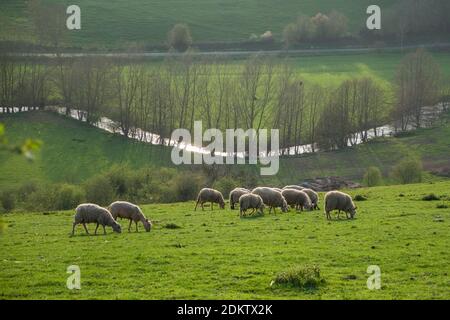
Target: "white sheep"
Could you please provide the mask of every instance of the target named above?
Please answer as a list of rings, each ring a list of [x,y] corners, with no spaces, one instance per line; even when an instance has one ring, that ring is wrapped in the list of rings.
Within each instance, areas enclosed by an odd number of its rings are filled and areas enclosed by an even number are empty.
[[[325,205],[325,211],[327,219],[330,220],[331,218],[330,212],[334,210],[344,211],[346,214],[347,218],[351,218],[353,219],[356,213],[357,208],[354,204],[352,200],[351,196],[345,193],[337,191],[331,191],[326,194],[324,199]],[[338,216],[339,219],[339,213]]]
[[[230,207],[233,211],[235,208],[235,204],[238,203],[239,203],[239,199],[243,194],[250,193],[250,190],[243,188],[236,188],[232,190],[229,195]]]
[[[280,207],[282,211],[283,212],[287,212],[289,209],[286,201],[281,193],[282,192],[277,191],[272,188],[266,187],[259,187],[252,190],[252,193],[255,194],[259,195],[263,200],[264,204],[268,206],[269,208],[269,213],[271,213],[273,207],[274,213],[276,207]]]
[[[121,226],[115,221],[110,212],[106,209],[94,204],[86,203],[88,204],[81,204],[76,208],[75,213],[72,232],[72,235],[74,235],[76,225],[82,224],[87,234],[90,234],[86,226],[86,223],[96,223],[95,235],[100,224],[102,225],[104,230],[104,234],[106,234],[105,226],[110,226],[116,233],[121,233]]]
[[[287,204],[294,207],[298,210],[300,208],[301,212],[303,209],[308,210],[312,210],[312,203],[307,193],[305,192],[294,189],[286,189],[282,191],[282,194],[286,200]]]
[[[293,189],[301,191],[305,188],[302,187],[297,185],[287,185],[289,186],[285,186],[283,189],[283,190],[288,189]]]
[[[128,202],[124,201],[117,201],[110,204],[108,208],[116,222],[118,218],[126,219],[130,220],[128,231],[130,232],[131,226],[134,220],[136,227],[136,232],[138,232],[138,221],[142,222],[146,231],[149,232],[152,227],[152,223],[145,216],[142,211],[138,206]]]
[[[204,211],[203,203],[207,202],[211,202],[211,210],[213,210],[213,203],[217,203],[219,204],[221,209],[225,209],[225,202],[223,196],[221,192],[217,190],[209,188],[205,188],[201,189],[198,195],[196,204],[194,210],[196,210],[199,203]]]
[[[239,199],[240,211],[240,216],[241,218],[244,214],[245,216],[248,209],[252,209],[251,215],[255,210],[259,210],[261,214],[264,214],[264,206],[263,199],[258,195],[250,193],[247,193],[242,195]]]
[[[319,201],[319,197],[318,193],[313,190],[309,188],[304,188],[302,191],[308,194],[309,197],[311,201],[312,205],[312,209],[315,209],[320,210],[319,205],[318,207]]]

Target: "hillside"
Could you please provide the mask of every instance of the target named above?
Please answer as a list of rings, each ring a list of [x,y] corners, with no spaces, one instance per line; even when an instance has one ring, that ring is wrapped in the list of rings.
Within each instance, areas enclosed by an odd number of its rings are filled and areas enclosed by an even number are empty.
[[[7,135],[11,142],[19,142],[29,137],[42,140],[44,144],[35,161],[30,162],[16,155],[0,154],[0,190],[30,180],[46,182],[62,182],[78,183],[91,176],[109,168],[115,164],[128,164],[130,168],[172,166],[169,148],[141,143],[108,133],[80,122],[47,112],[31,112],[27,113],[0,116],[0,121],[5,124]],[[279,185],[297,183],[304,179],[325,176],[338,176],[345,177],[359,181],[368,166],[378,166],[387,176],[391,167],[404,158],[417,157],[422,159],[426,170],[434,171],[450,167],[450,145],[448,137],[450,136],[450,123],[446,119],[441,125],[435,128],[420,130],[400,138],[382,138],[364,145],[335,152],[327,152],[280,159],[280,171],[276,176],[264,178],[264,182]],[[235,166],[234,170],[242,170],[243,166]],[[252,169],[244,166],[244,170]]]
[[[448,205],[450,181],[438,183],[370,188],[352,191],[351,195],[362,194],[368,197],[367,201],[357,202],[358,212],[355,220],[326,220],[322,211],[278,213],[252,218],[239,218],[236,210],[194,211],[194,202],[142,206],[144,214],[153,221],[154,226],[150,233],[143,232],[142,224],[139,233],[125,231],[115,235],[108,226],[107,235],[87,236],[80,225],[74,237],[69,237],[73,219],[73,211],[46,213],[16,213],[1,216],[7,227],[0,237],[2,248],[0,252],[0,299],[434,299],[449,299],[448,267],[450,262],[448,229],[450,220]],[[316,265],[325,284],[309,290],[292,287],[271,287],[270,283],[276,275],[292,266]],[[81,271],[81,290],[67,290],[65,286],[68,275],[65,271],[69,265],[78,265]],[[368,290],[366,285],[369,275],[366,268],[371,265],[379,266],[381,273],[381,290]],[[420,201],[431,192],[444,198],[439,201]],[[87,226],[92,234],[95,224]],[[121,219],[122,226],[126,228],[127,222]]]
[[[145,144],[130,140],[118,135],[114,135],[81,122],[51,113],[43,112],[31,112],[4,116],[0,116],[0,121],[4,123],[6,127],[8,138],[12,143],[22,141],[28,137],[40,140],[44,143],[41,150],[36,155],[35,161],[31,162],[18,155],[0,154],[0,186],[4,187],[14,185],[29,180],[47,182],[55,182],[64,181],[76,183],[109,168],[114,164],[122,163],[134,168],[147,166],[170,165],[170,151],[164,147]]]
[[[75,3],[82,9],[82,30],[71,33],[70,38],[71,45],[78,47],[100,46],[109,47],[126,46],[132,43],[149,44],[162,44],[166,39],[168,30],[176,23],[186,23],[190,25],[194,40],[198,42],[219,42],[248,40],[252,33],[259,35],[268,30],[272,31],[277,39],[280,39],[283,28],[289,23],[295,20],[299,13],[313,15],[319,12],[327,13],[333,9],[339,10],[349,18],[350,32],[357,32],[365,26],[367,6],[373,4],[371,0],[281,0],[277,1],[269,0],[130,0],[115,1],[103,0],[79,0]],[[0,19],[2,26],[0,33],[0,40],[16,40],[33,41],[32,26],[26,12],[26,0],[2,0],[0,6]],[[376,3],[387,8],[397,1],[381,0]],[[55,2],[71,5],[74,1],[64,0],[60,1],[50,0],[42,0],[48,3]]]

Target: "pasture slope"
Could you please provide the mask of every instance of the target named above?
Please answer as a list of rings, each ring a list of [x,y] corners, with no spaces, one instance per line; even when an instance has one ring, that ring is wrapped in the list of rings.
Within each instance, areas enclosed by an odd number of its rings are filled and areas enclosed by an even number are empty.
[[[373,3],[369,0],[285,0],[281,1],[263,0],[156,0],[149,1],[145,0],[112,1],[106,0],[78,0],[77,4],[82,9],[82,30],[70,33],[70,43],[77,47],[128,47],[131,43],[148,44],[163,44],[167,38],[167,33],[175,23],[185,23],[190,26],[195,41],[204,42],[214,41],[219,42],[248,40],[252,33],[259,35],[268,30],[273,32],[277,40],[281,40],[281,34],[285,26],[296,19],[300,13],[314,15],[319,12],[327,13],[335,8],[346,15],[349,19],[349,30],[356,33],[364,27],[367,19],[366,8]],[[32,24],[26,12],[26,0],[2,0],[0,7],[0,19],[2,26],[0,33],[0,39],[30,41],[35,41]],[[391,7],[397,0],[380,0],[376,3],[384,8]],[[61,3],[68,6],[74,3],[68,0],[41,0],[45,3]]]
[[[107,169],[116,164],[124,164],[132,168],[171,166],[170,149],[162,146],[156,146],[137,142],[118,135],[111,134],[80,122],[50,113],[41,111],[1,116],[0,121],[5,124],[7,135],[12,143],[19,143],[29,137],[42,140],[44,144],[32,163],[22,157],[6,153],[0,154],[0,191],[17,186],[31,180],[40,183],[56,183],[60,182],[79,183],[94,175]],[[319,153],[280,159],[280,169],[278,175],[266,177],[260,182],[269,185],[284,185],[298,183],[304,179],[327,176],[340,176],[360,181],[366,169],[370,166],[378,166],[387,178],[392,167],[402,159],[414,157],[421,158],[427,171],[438,171],[449,166],[450,145],[447,140],[450,135],[450,125],[446,117],[442,117],[442,122],[434,128],[418,130],[404,137],[382,139],[342,151]],[[233,170],[254,170],[254,167],[236,165]]]
[[[236,210],[193,211],[194,202],[143,206],[144,213],[154,221],[154,229],[149,233],[144,232],[134,233],[113,234],[110,228],[107,235],[86,236],[80,225],[74,238],[70,236],[73,211],[45,213],[16,213],[2,216],[8,227],[0,236],[1,249],[0,254],[0,299],[272,299],[449,299],[450,280],[448,267],[450,263],[449,248],[450,209],[438,208],[450,205],[450,181],[434,183],[371,188],[351,191],[351,195],[364,194],[369,200],[356,203],[359,208],[356,220],[327,221],[322,211],[298,213],[274,214],[240,219]],[[326,283],[315,290],[305,291],[300,289],[281,287],[275,289],[269,286],[274,275],[292,266],[311,264],[319,266]],[[81,270],[81,290],[66,289],[67,269],[69,265],[78,265]],[[381,290],[368,290],[365,284],[369,275],[366,271],[369,265],[378,265],[381,269]],[[421,201],[422,197],[432,192],[443,198],[438,201]],[[174,224],[180,228],[166,228],[167,224]]]

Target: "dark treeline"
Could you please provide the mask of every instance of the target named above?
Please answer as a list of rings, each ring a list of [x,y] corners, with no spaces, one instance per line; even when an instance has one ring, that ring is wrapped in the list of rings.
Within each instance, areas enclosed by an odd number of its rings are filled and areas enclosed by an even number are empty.
[[[285,61],[253,57],[239,64],[213,60],[196,61],[188,53],[180,58],[167,60],[159,64],[151,64],[98,57],[87,57],[66,59],[58,58],[46,63],[30,59],[24,60],[4,56],[0,58],[0,111],[7,113],[14,108],[41,108],[48,105],[55,105],[78,111],[82,119],[94,125],[103,115],[115,120],[122,134],[140,139],[137,128],[159,135],[163,144],[175,128],[186,128],[192,132],[194,121],[203,120],[203,130],[210,128],[226,129],[275,128],[280,130],[280,146],[282,155],[290,148],[295,147],[294,153],[301,152],[297,146],[311,144],[311,151],[343,148],[368,139],[368,131],[388,122],[395,122],[401,130],[406,130],[410,124],[420,127],[422,108],[437,103],[441,95],[439,68],[429,53],[420,50],[405,57],[398,70],[395,90],[390,90],[371,77],[357,77],[344,81],[335,89],[305,82],[289,63]]]

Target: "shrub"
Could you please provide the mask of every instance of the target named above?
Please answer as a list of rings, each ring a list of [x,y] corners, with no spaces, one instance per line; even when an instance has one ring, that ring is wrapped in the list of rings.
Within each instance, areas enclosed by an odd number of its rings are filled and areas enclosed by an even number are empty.
[[[398,182],[402,184],[418,183],[422,181],[422,164],[420,160],[406,159],[397,164],[393,169],[392,173],[392,177]]]
[[[365,185],[367,185],[369,187],[380,185],[382,184],[382,175],[380,169],[377,167],[369,167],[364,175],[363,180]]]
[[[164,228],[169,229],[177,229],[181,228],[180,226],[174,223],[169,223],[165,225]]]
[[[84,187],[86,195],[86,201],[96,203],[100,205],[109,205],[112,201],[114,197],[114,190],[108,178],[102,175],[96,176],[90,179],[85,183]]]
[[[55,196],[54,191],[54,187],[47,185],[41,185],[32,193],[28,196],[25,202],[24,206],[26,210],[32,211],[51,210],[52,206],[54,203],[54,198]]]
[[[320,268],[317,266],[294,266],[287,270],[278,274],[273,280],[271,284],[272,285],[286,286],[290,287],[306,289],[315,289],[325,282],[320,273]]]
[[[19,187],[17,195],[18,195],[18,200],[23,202],[27,201],[28,197],[39,189],[39,185],[36,182],[32,181],[28,181],[26,182],[25,182]]]
[[[356,195],[353,200],[356,201],[366,201],[367,199],[367,197],[362,195]]]
[[[176,199],[178,201],[183,201],[194,200],[196,197],[201,185],[200,178],[196,175],[192,173],[187,172],[181,174],[173,180],[173,189],[175,193]]]
[[[12,211],[15,207],[16,203],[16,197],[13,191],[11,190],[9,191],[3,191],[0,195],[0,204],[2,208],[3,206],[4,211],[8,212]]]
[[[64,185],[57,186],[55,192],[55,197],[53,206],[50,208],[45,209],[66,210],[76,208],[78,204],[84,202],[85,196],[84,190],[81,187],[67,184],[62,184]]]
[[[109,171],[104,174],[108,178],[116,196],[123,197],[129,193],[130,189],[131,181],[133,176],[133,172],[126,166],[113,166]]]
[[[423,201],[435,201],[440,200],[440,197],[432,193],[433,194],[429,194],[423,197],[422,198]]]
[[[227,177],[225,177],[218,180],[214,183],[213,187],[221,192],[224,196],[225,197],[227,197],[231,191],[232,190],[236,187],[236,182],[234,179]]]
[[[190,30],[188,26],[184,24],[176,24],[170,31],[168,35],[168,45],[172,48],[176,49],[178,51],[183,52],[185,51],[191,46],[192,42],[192,38]]]
[[[260,37],[259,37],[262,42],[271,43],[275,41],[274,36],[272,32],[271,31],[267,31],[262,34],[261,33]]]
[[[315,26],[310,17],[304,15],[300,15],[295,23],[291,23],[286,26],[283,31],[283,39],[286,46],[289,47],[289,46],[303,43],[313,39],[315,32]]]

